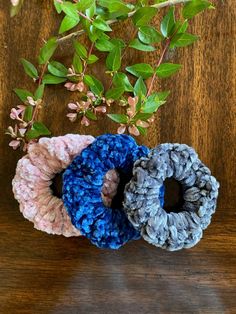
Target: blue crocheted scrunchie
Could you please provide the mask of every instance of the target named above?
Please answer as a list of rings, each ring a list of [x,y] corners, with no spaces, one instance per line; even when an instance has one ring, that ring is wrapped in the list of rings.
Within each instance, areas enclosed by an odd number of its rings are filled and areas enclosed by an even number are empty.
[[[100,136],[79,155],[66,170],[63,176],[63,198],[64,204],[71,218],[73,225],[80,230],[83,235],[90,239],[92,243],[101,248],[109,248],[116,249],[123,245],[130,240],[140,238],[140,233],[132,225],[127,218],[122,208],[116,209],[106,207],[103,203],[101,196],[104,175],[111,169],[116,169],[121,173],[132,175],[133,164],[136,160],[148,154],[149,150],[146,146],[138,146],[133,138],[127,135],[107,135]]]
[[[219,185],[215,178],[211,174],[210,170],[200,161],[194,149],[186,145],[168,143],[159,145],[157,148],[153,149],[147,157],[143,157],[134,164],[133,177],[129,183],[125,186],[124,208],[130,221],[137,230],[139,230],[144,239],[154,245],[171,251],[194,246],[201,238],[204,230],[210,223],[212,215],[215,211]],[[177,213],[172,212],[168,213],[164,210],[158,196],[159,190],[165,179],[172,177],[182,184],[184,203],[181,212]]]

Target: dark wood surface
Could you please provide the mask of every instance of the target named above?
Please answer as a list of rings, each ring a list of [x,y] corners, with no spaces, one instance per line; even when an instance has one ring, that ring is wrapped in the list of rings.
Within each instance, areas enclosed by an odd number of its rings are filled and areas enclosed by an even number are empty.
[[[142,138],[138,141],[153,146],[162,142],[177,142],[186,143],[195,147],[201,158],[210,168],[221,184],[218,208],[211,225],[205,232],[202,240],[195,248],[172,253],[161,250],[140,241],[129,243],[118,251],[99,250],[83,238],[66,238],[48,235],[34,229],[31,223],[23,219],[11,191],[11,182],[20,153],[12,151],[7,145],[8,138],[1,136],[0,213],[0,313],[6,314],[17,313],[64,313],[213,313],[236,313],[236,223],[235,196],[236,191],[235,176],[235,136],[236,130],[235,99],[235,0],[227,1],[217,1],[216,10],[212,10],[198,17],[193,21],[191,29],[201,37],[200,41],[190,48],[180,49],[171,57],[173,61],[183,63],[183,70],[171,79],[157,83],[156,88],[170,88],[172,93],[166,105],[162,107],[157,115],[156,121],[147,138]],[[60,21],[52,10],[51,1],[27,0],[23,10],[15,19],[10,19],[8,1],[0,0],[0,100],[1,128],[6,128],[10,122],[8,117],[10,108],[19,103],[10,90],[15,87],[32,87],[27,77],[23,74],[19,59],[21,57],[34,61],[43,40],[54,34]],[[64,117],[66,113],[66,104],[70,99],[70,95],[60,87],[52,87],[47,90],[47,105],[41,117],[47,123],[56,135],[72,132],[89,133],[95,135],[115,131],[114,125],[106,119],[86,129],[81,129],[78,124],[72,125]],[[152,54],[142,60],[142,55],[132,52],[126,56],[134,62],[155,60],[156,56]],[[57,54],[61,60],[66,60],[70,55],[70,45],[68,44]],[[130,33],[132,27],[128,23],[125,35],[122,27],[117,26],[117,33],[124,36]]]

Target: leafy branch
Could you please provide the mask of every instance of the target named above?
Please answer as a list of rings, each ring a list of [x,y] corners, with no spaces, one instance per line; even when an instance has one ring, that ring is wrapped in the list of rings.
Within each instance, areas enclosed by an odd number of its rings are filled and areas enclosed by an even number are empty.
[[[74,1],[54,0],[54,5],[57,13],[63,16],[57,36],[51,38],[44,44],[39,53],[37,67],[26,59],[21,60],[25,72],[37,85],[34,93],[24,89],[14,89],[22,103],[16,108],[12,108],[10,116],[17,124],[13,127],[9,127],[6,133],[13,137],[10,145],[14,148],[21,146],[26,150],[28,144],[37,140],[42,136],[47,136],[51,134],[50,130],[40,121],[38,115],[43,106],[43,102],[45,86],[53,84],[63,84],[68,91],[77,93],[78,101],[68,103],[69,112],[66,116],[73,122],[79,120],[81,124],[87,126],[93,121],[97,120],[100,115],[107,113],[107,117],[119,124],[117,132],[122,133],[126,131],[136,136],[146,134],[147,129],[154,120],[154,114],[166,101],[170,91],[153,91],[155,80],[169,77],[177,72],[181,68],[180,64],[166,62],[167,50],[188,46],[196,41],[198,37],[187,32],[188,26],[188,20],[204,10],[212,7],[211,3],[205,0],[177,0],[167,1],[157,0],[155,4],[148,6],[148,1],[142,0],[134,4],[126,3],[121,0],[86,0]],[[124,56],[129,49],[134,49],[142,53],[153,53],[158,49],[162,49],[157,64],[140,63],[136,64],[124,64]],[[67,39],[73,39],[74,54],[70,64],[66,65],[52,58],[59,44],[63,44]],[[131,18],[134,30],[129,41],[111,36],[113,24]],[[102,83],[93,73],[94,64],[99,61],[96,51],[104,55],[105,60],[104,71],[111,79],[109,86],[106,90]],[[163,18],[158,29],[151,23],[158,10],[168,6],[170,7],[167,13]],[[79,35],[84,35],[90,42],[89,48],[76,39]],[[181,17],[176,21],[175,7],[176,4],[181,4]],[[113,109],[120,107],[123,113],[109,113],[111,104]],[[69,30],[79,26],[79,30],[68,34]],[[23,5],[22,0],[17,5]]]

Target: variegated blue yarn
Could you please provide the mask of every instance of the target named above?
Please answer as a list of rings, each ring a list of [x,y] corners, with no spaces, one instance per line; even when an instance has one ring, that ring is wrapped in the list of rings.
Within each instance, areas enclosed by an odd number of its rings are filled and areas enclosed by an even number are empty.
[[[215,178],[211,174],[210,170],[200,161],[194,149],[186,145],[165,143],[152,150],[148,156],[140,159],[135,163],[133,171],[133,177],[129,183],[125,186],[124,208],[130,221],[136,229],[140,231],[143,238],[153,245],[172,251],[194,246],[201,238],[204,230],[210,223],[212,215],[215,211],[219,185]],[[184,204],[181,212],[177,213],[168,213],[164,210],[162,205],[158,196],[159,189],[163,184],[165,179],[172,177],[181,183],[183,188],[183,192]]]
[[[127,218],[122,208],[117,209],[109,208],[104,205],[101,197],[101,193],[104,176],[109,169],[117,169],[120,173],[132,174],[133,165],[136,160],[148,154],[149,150],[146,146],[138,146],[133,138],[127,135],[112,135],[108,134],[100,136],[78,156],[66,170],[63,176],[63,198],[64,204],[71,218],[73,225],[80,230],[83,235],[90,239],[92,243],[101,248],[107,248],[116,249],[123,245],[130,240],[140,238],[140,233],[132,225]]]

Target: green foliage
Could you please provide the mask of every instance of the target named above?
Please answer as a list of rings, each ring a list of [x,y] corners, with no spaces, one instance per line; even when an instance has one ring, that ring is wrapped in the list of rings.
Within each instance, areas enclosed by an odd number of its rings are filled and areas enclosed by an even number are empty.
[[[86,59],[88,55],[87,50],[79,41],[74,41],[73,44],[76,52],[78,56],[79,56],[83,59]]]
[[[34,65],[25,59],[24,60],[22,57],[21,62],[24,68],[25,73],[29,76],[34,79],[37,79],[38,77],[38,72]]]
[[[141,7],[143,8],[139,8],[133,16],[132,19],[135,25],[138,26],[143,26],[147,25],[150,21],[155,15],[157,11],[155,8],[151,7]]]
[[[159,107],[165,103],[165,99],[166,99],[169,93],[170,92],[164,92],[160,93],[154,93],[148,97],[146,101],[144,103],[141,109],[142,112],[145,113],[153,113],[157,111]]]
[[[43,84],[42,84],[38,86],[34,94],[34,99],[37,100],[42,99],[43,97],[45,85]]]
[[[174,7],[170,7],[169,11],[168,12],[164,17],[161,23],[161,32],[164,37],[168,37],[173,33],[175,25],[175,18],[174,11]]]
[[[142,51],[153,51],[156,49],[153,46],[144,44],[141,42],[140,41],[140,40],[136,38],[137,39],[132,40],[129,45],[129,47]]]
[[[119,98],[120,98],[121,94],[122,96],[124,92],[125,91],[124,86],[118,86],[120,87],[115,87],[111,89],[108,90],[105,95],[107,99],[111,99],[116,100]]]
[[[78,15],[77,19],[73,18],[69,16],[65,16],[62,21],[59,29],[59,34],[61,34],[67,31],[68,31],[73,28],[79,24],[80,20],[79,16]]]
[[[97,17],[93,22],[93,26],[94,26],[98,29],[102,30],[103,31],[112,31],[112,30],[105,20],[104,21],[101,17]]]
[[[163,40],[163,36],[157,31],[156,30],[154,27],[150,26],[141,26],[139,29],[138,36],[140,40],[141,41],[146,44],[150,44],[157,43],[161,42]]]
[[[53,75],[59,77],[66,78],[67,76],[68,71],[66,67],[61,63],[56,61],[51,61],[48,65],[48,71]]]
[[[198,36],[186,33],[178,33],[172,38],[171,42],[171,46],[174,47],[184,47],[193,44],[197,39],[198,41]]]
[[[85,75],[84,78],[84,83],[88,85],[93,93],[98,96],[102,96],[102,95],[104,91],[104,87],[101,81],[100,81],[93,76],[91,75]]]
[[[31,121],[33,114],[33,107],[30,105],[28,105],[25,110],[24,115],[24,121],[28,122]]]
[[[143,79],[141,78],[143,77],[139,77],[134,86],[134,95],[139,97],[143,97],[142,96],[147,94],[147,89]]]
[[[18,97],[22,102],[26,102],[27,101],[27,97],[33,97],[33,94],[30,92],[24,89],[21,89],[15,88],[14,91]]]
[[[121,51],[120,47],[114,47],[109,53],[106,60],[106,65],[108,69],[108,70],[113,71],[118,71],[121,65]]]
[[[51,133],[45,125],[41,122],[34,122],[31,128],[26,134],[27,139],[35,139],[41,136],[47,136],[51,134]]]
[[[76,5],[76,7],[78,11],[82,11],[83,12],[91,7],[95,4],[95,0],[80,0]]]
[[[166,78],[176,73],[181,67],[181,65],[179,64],[167,63],[163,63],[156,69],[156,73],[158,77],[162,78]]]
[[[191,2],[187,2],[184,6],[182,13],[183,17],[186,19],[190,19],[192,18],[199,13],[204,10],[208,8],[213,8],[212,4],[208,1],[204,0],[192,0]]]
[[[139,63],[141,64],[137,64],[130,66],[126,67],[126,70],[133,75],[139,77],[143,77],[141,78],[146,79],[152,76],[154,72],[153,67],[152,69],[151,65],[144,63]]]
[[[124,91],[128,92],[132,92],[133,91],[133,87],[130,82],[129,79],[125,73],[118,72],[114,75],[113,80],[114,87],[115,86],[117,87],[122,86],[124,90]]]
[[[107,116],[112,120],[118,123],[124,124],[128,123],[128,117],[124,114],[108,114]]]
[[[43,83],[46,84],[59,84],[65,82],[67,79],[68,78],[55,76],[51,74],[45,74],[43,78]]]
[[[40,51],[39,58],[39,64],[46,64],[52,56],[54,53],[58,45],[56,37],[52,37],[47,41],[41,49]]]

